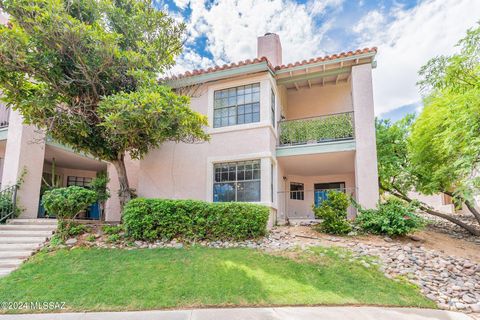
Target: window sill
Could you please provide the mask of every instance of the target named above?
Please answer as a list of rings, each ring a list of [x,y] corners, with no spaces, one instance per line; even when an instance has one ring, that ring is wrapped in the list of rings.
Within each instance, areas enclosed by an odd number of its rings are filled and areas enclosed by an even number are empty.
[[[211,127],[207,129],[207,133],[212,135],[213,134],[218,134],[232,132],[240,131],[249,130],[268,127],[272,128],[272,126],[273,125],[260,122],[255,123],[243,124],[238,125],[228,126],[224,127],[214,128]]]

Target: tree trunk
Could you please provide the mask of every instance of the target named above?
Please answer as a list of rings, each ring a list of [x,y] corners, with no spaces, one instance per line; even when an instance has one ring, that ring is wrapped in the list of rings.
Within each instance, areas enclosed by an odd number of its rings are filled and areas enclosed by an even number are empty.
[[[480,224],[480,213],[475,207],[475,205],[468,200],[464,200],[465,205],[466,205],[469,210],[474,216],[479,224]]]
[[[480,230],[476,229],[475,227],[461,221],[447,214],[435,211],[430,208],[424,203],[420,202],[420,209],[425,212],[431,215],[439,217],[447,220],[457,225],[466,230],[471,234],[476,236],[480,236]],[[414,201],[413,200],[399,191],[397,190],[384,190],[389,192],[395,196],[410,203],[410,202]]]
[[[122,211],[124,206],[131,198],[131,189],[130,189],[126,170],[124,158],[123,154],[118,155],[117,159],[111,161],[116,170],[119,182],[119,188],[118,192],[120,203]]]

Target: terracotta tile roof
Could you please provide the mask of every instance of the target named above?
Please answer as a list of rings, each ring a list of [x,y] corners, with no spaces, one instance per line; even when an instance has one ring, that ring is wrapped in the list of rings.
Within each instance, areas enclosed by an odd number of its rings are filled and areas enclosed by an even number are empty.
[[[267,62],[268,66],[273,70],[275,69],[273,67],[265,56],[260,58],[256,58],[252,60],[250,59],[242,61],[235,63],[227,64],[220,66],[216,66],[205,69],[200,69],[186,72],[182,74],[173,76],[168,79],[170,80],[174,80],[203,74],[210,73],[222,70],[232,69],[237,67],[259,63],[263,62]]]
[[[313,58],[307,61],[307,60],[300,61],[293,63],[288,64],[286,65],[276,66],[275,69],[276,70],[284,69],[299,66],[315,63],[325,61],[333,60],[362,54],[369,53],[374,53],[378,52],[376,47],[371,47],[373,48],[369,48],[359,49],[354,51],[342,52],[337,54],[329,55],[322,57]]]
[[[256,58],[252,60],[250,59],[242,61],[235,63],[227,64],[220,66],[216,66],[205,69],[200,69],[186,72],[182,74],[172,76],[163,80],[175,80],[219,71],[224,70],[232,69],[238,67],[246,65],[250,65],[263,62],[267,62],[267,63],[271,70],[278,70],[320,62],[358,55],[361,54],[378,52],[376,47],[371,48],[367,48],[330,55],[310,59],[284,65],[273,67],[266,57]]]

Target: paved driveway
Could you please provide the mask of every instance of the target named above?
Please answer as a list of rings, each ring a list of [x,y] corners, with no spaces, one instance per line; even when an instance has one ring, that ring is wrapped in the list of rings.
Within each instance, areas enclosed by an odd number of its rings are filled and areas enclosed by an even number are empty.
[[[378,320],[382,319],[389,320],[431,320],[435,319],[446,320],[472,320],[469,316],[461,313],[439,310],[408,308],[353,307],[281,307],[277,308],[241,308],[219,309],[204,309],[161,311],[115,312],[70,313],[42,314],[7,315],[0,315],[0,320],[18,320],[22,319],[29,320],[54,320],[58,319],[67,320],[131,320],[135,319],[148,320],[288,320],[307,320],[311,319],[332,320]]]

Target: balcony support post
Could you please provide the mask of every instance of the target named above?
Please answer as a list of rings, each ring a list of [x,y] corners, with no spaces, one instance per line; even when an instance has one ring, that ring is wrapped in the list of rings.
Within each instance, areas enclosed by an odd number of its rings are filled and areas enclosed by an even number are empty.
[[[375,127],[372,81],[371,64],[365,64],[352,67],[352,73],[351,86],[354,109],[355,135],[356,148],[355,161],[355,181],[357,189],[357,200],[360,205],[365,208],[375,208],[379,198],[378,177],[376,148]]]

